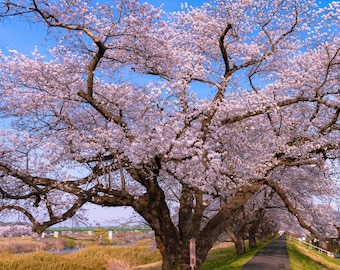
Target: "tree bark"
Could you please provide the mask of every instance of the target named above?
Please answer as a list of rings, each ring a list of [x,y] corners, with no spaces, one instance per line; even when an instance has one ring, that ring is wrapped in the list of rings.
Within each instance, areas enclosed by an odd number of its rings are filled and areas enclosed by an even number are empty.
[[[176,245],[176,239],[172,244],[164,245],[162,244],[165,242],[161,241],[160,241],[159,237],[156,237],[156,240],[157,246],[159,249],[161,253],[162,257],[162,270],[175,270],[177,269],[178,261],[178,255]]]
[[[249,240],[248,238],[249,242],[249,249],[252,249],[256,247],[257,245],[255,234],[256,233],[250,232],[249,233]]]
[[[226,228],[226,230],[229,236],[235,245],[235,247],[236,255],[239,256],[245,253],[245,246],[244,242],[243,233],[239,232],[235,232],[231,225]]]
[[[250,225],[248,230],[249,236],[249,248],[251,249],[256,247],[257,246],[256,239],[256,234],[259,228],[261,221],[263,221],[264,215],[265,213],[263,208],[261,208],[256,210],[255,217],[253,221],[248,225]]]

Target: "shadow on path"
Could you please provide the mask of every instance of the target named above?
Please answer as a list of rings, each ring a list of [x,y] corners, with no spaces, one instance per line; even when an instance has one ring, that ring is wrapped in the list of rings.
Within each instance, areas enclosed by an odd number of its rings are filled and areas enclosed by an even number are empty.
[[[284,236],[275,240],[261,250],[257,252],[255,256],[246,264],[244,265],[243,270],[262,270],[291,269],[286,244],[286,240]]]

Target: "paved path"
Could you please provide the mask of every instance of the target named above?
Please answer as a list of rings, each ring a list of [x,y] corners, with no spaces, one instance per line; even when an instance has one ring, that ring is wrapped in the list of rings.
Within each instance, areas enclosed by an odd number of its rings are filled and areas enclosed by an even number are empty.
[[[257,252],[255,256],[246,264],[244,265],[243,270],[273,270],[286,269],[290,269],[290,263],[287,251],[285,235],[275,240],[261,250]]]

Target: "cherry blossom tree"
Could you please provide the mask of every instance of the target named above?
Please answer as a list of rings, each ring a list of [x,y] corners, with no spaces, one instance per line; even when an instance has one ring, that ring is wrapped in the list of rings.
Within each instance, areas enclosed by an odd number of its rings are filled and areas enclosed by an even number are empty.
[[[155,238],[163,259],[162,269],[190,269],[189,239],[196,238],[196,268],[200,268],[215,241],[239,216],[240,210],[265,188],[271,190],[302,227],[318,235],[318,227],[308,215],[313,199],[337,196],[337,180],[331,174],[330,161],[339,158],[339,28],[340,8],[338,2],[321,9],[311,1],[217,0],[208,3],[199,8],[186,7],[180,12],[165,14],[161,9],[133,0],[117,0],[109,4],[95,4],[90,1],[1,0],[0,16],[4,20],[13,20],[19,17],[46,26],[49,38],[56,41],[45,55],[36,50],[29,56],[13,50],[0,53],[0,116],[10,123],[10,128],[1,128],[0,171],[1,213],[20,212],[31,221],[34,230],[41,233],[50,226],[72,217],[87,203],[105,206],[130,206],[146,221],[155,233]]]

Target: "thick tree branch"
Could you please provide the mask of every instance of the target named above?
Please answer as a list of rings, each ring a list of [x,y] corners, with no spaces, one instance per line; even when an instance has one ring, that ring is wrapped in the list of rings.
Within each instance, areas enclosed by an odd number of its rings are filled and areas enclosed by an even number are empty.
[[[225,39],[230,29],[231,30],[232,28],[232,24],[229,23],[221,35],[219,39],[219,47],[223,58],[225,69],[224,77],[225,76],[229,73],[230,69],[230,64],[227,50],[225,44],[224,45]]]
[[[318,233],[314,228],[306,223],[303,218],[298,211],[293,205],[289,198],[288,197],[286,191],[283,190],[278,184],[273,181],[269,180],[265,180],[263,184],[267,185],[273,189],[279,196],[282,200],[289,212],[295,216],[301,226],[309,231],[319,239],[321,240],[325,240],[325,238]]]

